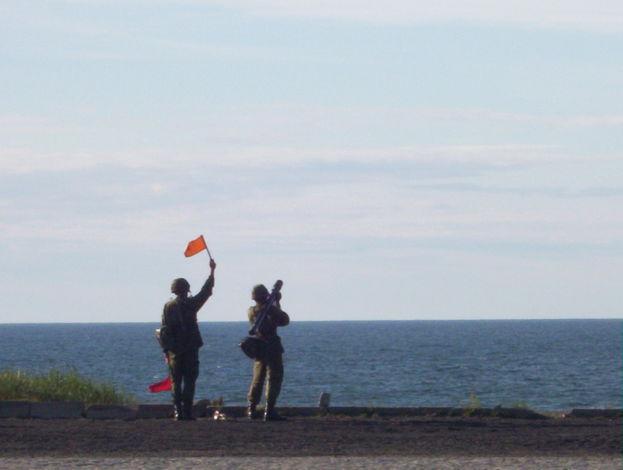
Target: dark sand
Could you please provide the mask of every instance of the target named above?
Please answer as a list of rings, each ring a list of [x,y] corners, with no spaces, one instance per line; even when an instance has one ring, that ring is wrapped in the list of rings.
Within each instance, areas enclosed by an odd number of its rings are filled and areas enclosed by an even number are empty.
[[[468,417],[440,418],[429,417],[413,418],[354,418],[325,417],[321,418],[291,418],[286,422],[269,423],[251,422],[241,419],[222,421],[202,419],[192,422],[175,422],[171,420],[149,420],[121,421],[0,419],[0,457],[49,457],[94,456],[101,457],[174,456],[181,457],[256,456],[271,457],[348,456],[352,457],[407,456],[433,457],[450,456],[517,456],[560,456],[579,458],[620,456],[622,451],[622,419],[575,418],[532,420]]]

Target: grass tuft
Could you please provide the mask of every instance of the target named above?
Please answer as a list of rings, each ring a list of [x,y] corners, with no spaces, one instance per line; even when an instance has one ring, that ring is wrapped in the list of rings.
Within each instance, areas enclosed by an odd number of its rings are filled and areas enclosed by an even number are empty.
[[[464,409],[464,413],[466,416],[470,416],[474,414],[482,408],[480,400],[475,393],[471,392],[469,396],[468,401]]]
[[[83,377],[74,371],[62,372],[54,369],[45,374],[31,375],[18,370],[5,370],[0,372],[0,400],[57,401],[76,401],[83,402],[88,405],[95,404],[116,405],[131,404],[136,401],[131,395],[116,389],[114,385],[99,382]]]

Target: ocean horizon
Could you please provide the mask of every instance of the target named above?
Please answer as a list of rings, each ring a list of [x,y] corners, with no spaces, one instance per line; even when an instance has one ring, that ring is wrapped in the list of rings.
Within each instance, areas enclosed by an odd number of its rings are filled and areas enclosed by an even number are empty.
[[[502,322],[525,321],[617,321],[623,322],[623,317],[573,317],[544,317],[490,318],[456,318],[452,317],[440,319],[417,318],[411,319],[351,319],[329,320],[297,320],[296,323],[363,323],[412,322],[476,322],[489,321],[493,322],[498,321]],[[156,322],[152,321],[133,321],[117,322],[95,321],[84,321],[20,322],[0,322],[0,326],[5,325],[73,325],[114,325],[137,324],[147,324],[151,325]],[[247,321],[235,320],[199,320],[198,324],[247,324]]]

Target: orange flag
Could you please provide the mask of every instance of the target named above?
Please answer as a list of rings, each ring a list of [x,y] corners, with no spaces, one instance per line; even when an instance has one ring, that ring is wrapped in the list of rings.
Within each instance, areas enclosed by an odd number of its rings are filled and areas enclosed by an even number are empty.
[[[207,250],[207,246],[205,241],[203,235],[202,235],[195,239],[189,242],[184,254],[187,258],[188,257],[192,256],[204,250]]]

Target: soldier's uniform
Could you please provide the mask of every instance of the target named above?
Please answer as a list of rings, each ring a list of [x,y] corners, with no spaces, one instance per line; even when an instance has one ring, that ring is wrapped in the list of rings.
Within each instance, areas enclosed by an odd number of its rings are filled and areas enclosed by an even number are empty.
[[[283,349],[280,338],[277,334],[277,327],[289,325],[289,317],[287,313],[281,310],[278,302],[276,306],[271,307],[261,329],[256,335],[266,341],[267,345],[262,358],[254,361],[252,382],[247,396],[249,403],[249,417],[254,418],[256,406],[260,402],[264,383],[266,382],[266,397],[265,420],[278,418],[275,408],[276,402],[280,392],[284,374],[283,361]],[[254,324],[257,316],[261,310],[262,304],[248,308],[248,318],[250,323]]]
[[[162,325],[168,328],[173,339],[172,344],[165,352],[168,358],[169,368],[172,381],[172,393],[176,419],[192,419],[192,408],[195,390],[195,383],[199,373],[199,349],[203,344],[197,321],[197,313],[212,294],[214,283],[214,276],[210,275],[197,295],[185,297],[179,295],[165,304],[162,316]]]

